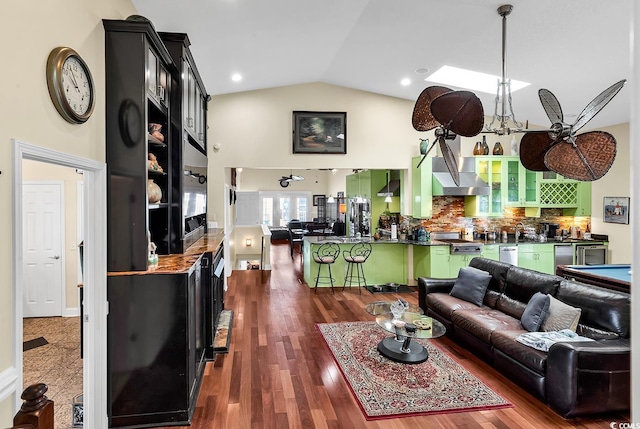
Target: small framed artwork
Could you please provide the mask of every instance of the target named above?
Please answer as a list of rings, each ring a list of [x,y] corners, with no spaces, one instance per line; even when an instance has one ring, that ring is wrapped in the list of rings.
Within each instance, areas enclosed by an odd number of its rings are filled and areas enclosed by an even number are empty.
[[[604,216],[603,218],[604,222],[624,224],[629,224],[629,213],[630,197],[604,197]]]
[[[346,154],[346,112],[323,112],[293,111],[293,154]]]
[[[326,198],[326,196],[324,195],[313,195],[313,206],[318,206],[322,203],[323,203]]]

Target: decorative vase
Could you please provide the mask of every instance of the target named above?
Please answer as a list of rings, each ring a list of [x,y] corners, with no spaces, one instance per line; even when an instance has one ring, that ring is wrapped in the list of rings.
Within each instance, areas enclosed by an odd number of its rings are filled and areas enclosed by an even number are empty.
[[[149,123],[148,131],[152,136],[161,142],[164,142],[164,136],[161,132],[162,126],[161,124],[153,123]]]
[[[486,141],[486,136],[483,136],[482,144],[483,150],[483,155],[488,155],[489,153],[489,147]]]
[[[156,184],[153,180],[154,179],[148,179],[148,188],[147,186],[148,194],[148,202],[152,204],[154,204],[160,202],[162,198],[162,191],[159,185]]]
[[[484,149],[481,141],[477,141],[474,147],[473,151],[473,155],[475,156],[484,154]]]
[[[428,139],[421,139],[420,148],[420,153],[421,155],[425,155],[427,153],[429,141]]]
[[[503,155],[503,148],[500,142],[496,142],[493,149],[493,155]]]
[[[516,141],[515,136],[512,136],[510,144],[511,146],[511,155],[518,155],[519,149],[518,144]]]

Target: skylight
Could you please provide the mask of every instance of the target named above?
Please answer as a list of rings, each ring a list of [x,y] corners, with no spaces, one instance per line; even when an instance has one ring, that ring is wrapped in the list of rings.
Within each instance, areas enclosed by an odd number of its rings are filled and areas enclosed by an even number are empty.
[[[501,78],[498,76],[488,74],[454,67],[445,65],[424,79],[425,81],[434,82],[439,84],[483,92],[496,95],[498,83]],[[530,83],[515,80],[511,79],[511,93],[530,85]]]

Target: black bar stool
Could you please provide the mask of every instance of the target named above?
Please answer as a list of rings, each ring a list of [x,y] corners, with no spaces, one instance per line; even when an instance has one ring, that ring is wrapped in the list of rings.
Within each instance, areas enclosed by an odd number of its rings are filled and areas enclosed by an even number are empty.
[[[343,257],[347,264],[343,289],[343,291],[347,284],[351,287],[353,283],[357,281],[359,289],[359,293],[361,293],[360,287],[362,282],[366,288],[366,279],[364,274],[363,265],[371,254],[372,248],[371,244],[361,242],[353,245],[350,250],[343,250]]]
[[[317,293],[318,282],[330,282],[332,294],[334,292],[334,279],[331,273],[331,265],[335,262],[339,255],[340,249],[338,244],[331,242],[327,242],[318,247],[312,254],[312,258],[318,265],[318,270],[315,282],[315,292]],[[328,272],[328,276],[321,276],[322,266],[327,266]]]

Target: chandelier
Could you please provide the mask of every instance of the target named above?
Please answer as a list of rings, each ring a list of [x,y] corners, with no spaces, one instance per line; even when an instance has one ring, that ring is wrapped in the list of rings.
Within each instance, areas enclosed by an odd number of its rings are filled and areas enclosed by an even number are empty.
[[[485,126],[483,132],[501,135],[508,135],[515,132],[524,132],[523,124],[517,121],[513,112],[511,92],[511,80],[506,78],[506,36],[507,16],[511,13],[513,6],[508,4],[500,6],[497,10],[498,14],[502,17],[502,61],[501,78],[497,83],[497,92],[496,92],[494,113],[491,122]],[[508,114],[507,111],[507,102],[508,104]]]

